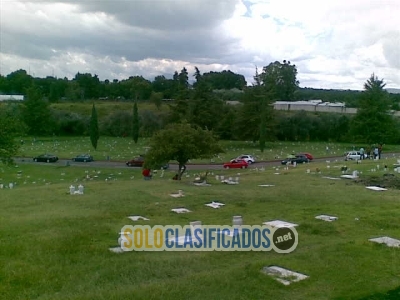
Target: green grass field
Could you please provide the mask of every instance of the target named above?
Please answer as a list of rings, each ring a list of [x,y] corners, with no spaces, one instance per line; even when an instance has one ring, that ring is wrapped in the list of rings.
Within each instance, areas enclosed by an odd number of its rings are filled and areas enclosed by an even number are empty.
[[[217,299],[357,299],[396,288],[400,285],[399,250],[369,242],[368,238],[384,236],[400,239],[400,228],[398,224],[399,190],[392,189],[382,192],[371,191],[350,180],[329,180],[322,176],[341,176],[340,166],[343,162],[331,163],[314,163],[302,165],[287,171],[270,167],[260,171],[252,170],[227,170],[215,171],[210,178],[211,187],[198,187],[191,185],[195,172],[188,170],[188,176],[180,182],[168,180],[173,173],[167,172],[163,178],[157,173],[152,181],[141,180],[140,170],[126,169],[97,169],[85,167],[57,167],[53,165],[23,165],[0,168],[0,184],[17,183],[13,189],[0,189],[1,248],[0,299],[9,299]],[[246,225],[260,225],[266,221],[277,219],[298,223],[299,243],[297,249],[288,255],[271,252],[131,252],[116,254],[109,251],[109,247],[117,246],[118,233],[124,225],[188,225],[190,221],[200,220],[205,225],[231,225],[233,215],[242,215]],[[285,286],[261,272],[262,267],[276,265],[308,275],[308,279]],[[396,158],[379,161],[365,161],[358,165],[353,162],[346,163],[349,168],[362,171],[361,177],[373,175],[383,177],[382,166],[395,164]],[[226,185],[216,181],[213,175],[240,176],[240,185]],[[85,186],[85,195],[68,195],[70,184]],[[320,214],[328,214],[340,217],[336,222],[326,222],[313,218]],[[227,204],[219,209],[212,209],[203,205],[213,200]],[[182,206],[192,210],[187,214],[173,214],[170,209]],[[134,222],[128,219],[128,215],[143,215],[151,220]],[[173,198],[168,195],[180,189],[186,193],[184,198]],[[274,187],[258,187],[259,184],[274,184]],[[370,172],[378,163],[381,168],[375,172]],[[314,173],[318,166],[322,174]]]
[[[43,138],[21,137],[24,142],[20,149],[19,156],[30,157],[46,153],[57,154],[60,158],[71,159],[80,153],[89,153],[93,155],[95,160],[106,160],[109,156],[111,160],[122,161],[126,161],[146,152],[149,143],[149,139],[140,139],[136,145],[131,138],[121,138],[101,137],[98,142],[98,146],[97,151],[93,149],[89,137],[47,137]],[[338,143],[310,142],[271,142],[267,143],[267,148],[262,154],[257,145],[251,142],[241,141],[219,141],[225,152],[212,159],[200,159],[192,160],[191,163],[221,163],[226,162],[242,154],[247,154],[254,155],[258,161],[281,159],[286,158],[290,153],[309,152],[316,157],[335,156],[344,156],[344,152],[355,149],[358,150],[362,145],[358,145]],[[384,145],[383,152],[400,152],[400,146],[396,145]],[[325,151],[327,146],[330,151]]]

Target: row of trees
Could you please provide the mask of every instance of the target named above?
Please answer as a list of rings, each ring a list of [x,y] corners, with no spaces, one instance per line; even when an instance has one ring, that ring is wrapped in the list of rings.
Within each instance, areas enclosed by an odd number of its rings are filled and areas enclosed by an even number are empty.
[[[187,72],[176,73],[175,101],[169,105],[169,111],[158,114],[150,111],[138,111],[136,99],[132,105],[132,112],[116,112],[111,116],[98,120],[94,104],[91,117],[81,118],[76,113],[52,112],[40,88],[32,85],[27,91],[27,99],[20,104],[11,104],[3,107],[3,114],[12,119],[9,124],[17,124],[20,129],[31,135],[62,134],[64,132],[54,132],[55,128],[69,130],[71,134],[79,134],[76,130],[81,129],[80,134],[93,135],[93,120],[96,119],[97,134],[92,141],[94,148],[100,134],[104,133],[105,128],[114,130],[108,134],[131,136],[136,142],[140,136],[157,136],[162,135],[163,130],[177,124],[185,124],[197,130],[203,130],[221,139],[250,140],[258,144],[263,152],[267,140],[316,140],[347,141],[369,143],[398,143],[399,122],[389,114],[390,104],[388,93],[384,90],[385,82],[374,75],[369,78],[359,99],[360,107],[356,116],[352,117],[344,115],[326,114],[317,114],[301,112],[294,113],[274,111],[270,104],[281,97],[294,100],[298,85],[296,66],[284,60],[283,63],[275,62],[263,67],[261,73],[256,69],[253,86],[243,89],[242,105],[236,106],[228,105],[218,97],[209,81],[209,75],[203,74],[196,68],[194,86],[189,88]],[[9,157],[13,149],[0,144],[0,149],[9,149],[1,157]],[[7,145],[10,141],[1,137],[0,142]],[[10,133],[2,130],[1,136]],[[175,135],[179,138],[181,133],[176,131]],[[161,104],[154,102],[157,107]]]
[[[38,88],[44,97],[51,102],[66,101],[91,101],[100,99],[105,100],[144,100],[160,103],[162,99],[174,99],[178,97],[181,90],[186,89],[187,94],[191,94],[196,86],[200,71],[196,68],[195,74],[189,74],[185,67],[180,72],[176,71],[170,79],[162,75],[156,76],[152,82],[140,76],[132,76],[125,80],[110,80],[100,81],[97,75],[93,75],[89,73],[77,73],[72,80],[57,78],[50,76],[43,78],[35,78],[31,76],[24,70],[18,70],[5,76],[0,75],[0,94],[26,94],[27,89],[34,87]],[[297,68],[285,60],[283,63],[277,62],[271,63],[268,67],[268,71],[279,74],[279,78],[275,78],[267,84],[277,87],[276,100],[303,100],[318,99],[331,102],[345,102],[347,107],[358,107],[358,100],[362,92],[347,90],[327,90],[307,88],[299,88],[297,80]],[[244,95],[243,91],[249,88],[243,75],[224,70],[220,72],[210,72],[202,74],[202,78],[213,91],[220,100],[234,100],[243,101]],[[400,94],[389,94],[389,99],[392,109],[400,111]]]

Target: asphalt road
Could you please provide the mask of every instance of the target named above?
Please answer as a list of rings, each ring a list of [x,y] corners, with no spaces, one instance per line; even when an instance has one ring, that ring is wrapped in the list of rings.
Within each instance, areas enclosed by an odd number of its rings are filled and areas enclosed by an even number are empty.
[[[124,161],[106,161],[80,162],[75,162],[71,160],[61,159],[54,163],[46,163],[34,162],[32,158],[19,158],[15,158],[15,162],[19,164],[32,164],[65,166],[68,164],[71,166],[92,167],[95,168],[124,168],[128,169],[130,168],[134,169],[135,168],[140,169],[140,167],[127,167]],[[223,169],[223,164],[187,164],[187,170],[214,170]],[[257,162],[249,166],[249,168],[253,168],[268,167],[277,166],[281,165],[281,160],[274,161],[269,161]],[[344,162],[344,156],[334,156],[332,157],[315,158],[312,162],[335,161],[335,160]],[[170,170],[178,170],[178,165],[176,164],[170,163]],[[393,157],[394,153],[388,153],[387,156]]]

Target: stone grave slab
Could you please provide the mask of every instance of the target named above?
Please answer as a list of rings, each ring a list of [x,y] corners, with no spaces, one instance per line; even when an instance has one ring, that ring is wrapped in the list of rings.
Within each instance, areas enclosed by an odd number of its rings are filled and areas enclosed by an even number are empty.
[[[383,244],[385,244],[390,247],[400,247],[400,240],[391,238],[386,236],[382,237],[369,239],[369,241],[378,243]]]
[[[378,191],[385,191],[388,189],[384,188],[383,188],[375,186],[367,186],[366,188],[371,190]]]
[[[119,254],[125,252],[121,247],[113,247],[108,249],[110,250],[110,251],[114,253],[118,253]]]
[[[150,219],[140,216],[129,216],[128,218],[132,220],[133,221],[143,220],[147,221]]]
[[[341,178],[334,177],[330,177],[324,176],[322,178],[326,179],[335,180],[341,180]]]
[[[298,224],[291,223],[279,220],[275,220],[271,221],[265,222],[262,224],[267,225],[268,225],[272,227],[281,228],[290,228],[298,226]]]
[[[262,184],[264,185],[259,185],[257,186],[264,187],[272,187],[276,185]]]
[[[179,213],[186,213],[191,212],[191,211],[185,208],[174,208],[176,209],[171,209],[172,212]]]
[[[330,222],[338,220],[338,217],[326,215],[320,215],[315,217],[317,219],[319,219],[325,221]]]
[[[291,283],[300,281],[309,278],[309,276],[296,272],[280,267],[276,266],[275,266],[271,266],[267,267],[263,267],[262,272],[274,278],[285,285],[290,285]]]
[[[225,204],[217,202],[212,201],[211,203],[205,204],[205,206],[211,207],[215,209],[220,208],[220,207],[225,205]]]

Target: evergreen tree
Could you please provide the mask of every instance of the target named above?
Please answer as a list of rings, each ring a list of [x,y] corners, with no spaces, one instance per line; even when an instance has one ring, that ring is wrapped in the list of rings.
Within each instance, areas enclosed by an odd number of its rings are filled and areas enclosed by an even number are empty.
[[[90,138],[92,145],[96,151],[97,148],[97,144],[99,139],[99,135],[98,120],[97,113],[94,103],[92,107],[92,112],[90,120]]]
[[[133,114],[132,131],[132,136],[135,143],[137,143],[139,136],[139,119],[137,103],[135,100],[133,108]]]

